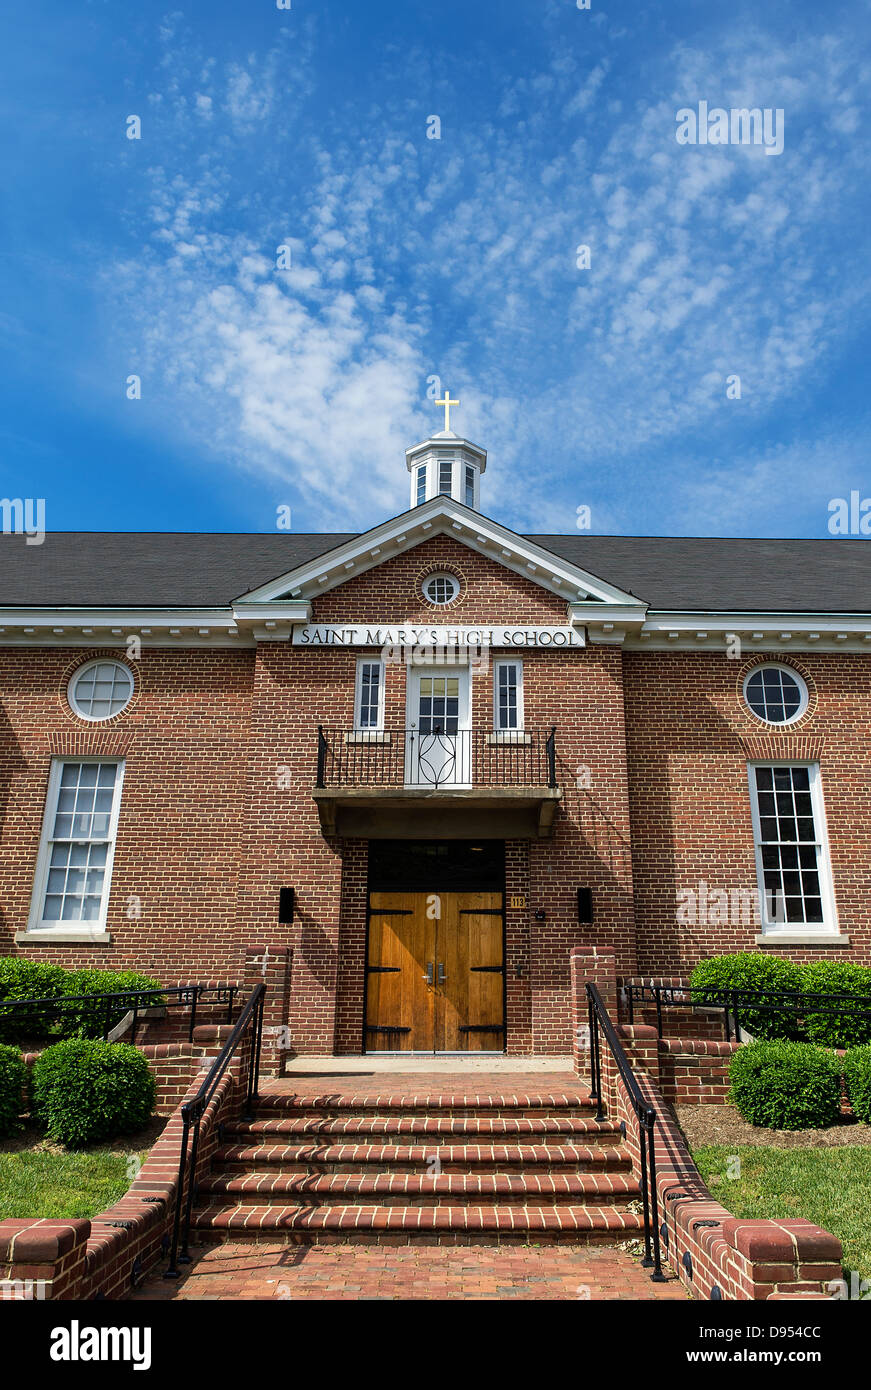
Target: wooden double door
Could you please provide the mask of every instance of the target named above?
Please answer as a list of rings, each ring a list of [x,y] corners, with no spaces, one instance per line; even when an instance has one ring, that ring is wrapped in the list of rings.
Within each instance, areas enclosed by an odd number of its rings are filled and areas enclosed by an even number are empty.
[[[454,1052],[503,1051],[505,1044],[503,895],[497,892],[377,892],[370,894],[366,990],[366,1051]]]

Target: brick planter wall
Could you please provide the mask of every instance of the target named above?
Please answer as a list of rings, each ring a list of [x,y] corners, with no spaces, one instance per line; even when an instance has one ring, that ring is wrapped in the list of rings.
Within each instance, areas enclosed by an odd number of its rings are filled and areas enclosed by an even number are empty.
[[[665,1038],[659,1041],[658,1054],[660,1088],[665,1099],[676,1104],[725,1104],[728,1098],[729,1086],[729,1065],[740,1044],[701,1040],[693,1041],[680,1038]]]
[[[674,1049],[659,1042],[654,1027],[618,1025],[617,1030],[645,1101],[656,1110],[655,1152],[658,1223],[664,1226],[662,1257],[696,1298],[719,1297],[731,1300],[808,1297],[829,1298],[828,1284],[841,1278],[842,1247],[837,1238],[806,1220],[737,1219],[710,1195],[657,1083],[660,1066],[676,1076],[674,1058],[690,1058],[699,1064],[696,1081],[685,1090],[701,1095],[709,1078],[727,1064],[735,1045],[698,1042],[690,1053],[684,1040],[670,1040]],[[624,1122],[635,1175],[640,1175],[641,1133],[637,1114],[603,1037],[601,1057],[603,1097],[609,1114]],[[609,988],[608,974],[615,974],[614,961],[602,952],[586,960],[581,952],[571,953],[575,1037],[581,1037],[588,1021],[583,977],[595,980],[605,1003],[616,994],[616,978]],[[589,1047],[578,1046],[574,1061],[579,1075],[589,1078]]]
[[[657,1110],[655,1153],[657,1173],[658,1221],[665,1226],[661,1255],[695,1298],[710,1299],[718,1295],[726,1300],[766,1300],[770,1298],[830,1297],[829,1284],[842,1278],[842,1248],[839,1239],[807,1220],[738,1219],[711,1196],[700,1175],[676,1123],[669,1114],[662,1096],[647,1074],[638,1071],[637,1077],[643,1097]],[[615,1116],[625,1121],[634,1164],[640,1155],[639,1131],[635,1111],[621,1078],[612,1074],[609,1087]]]
[[[206,1066],[216,1056],[230,1032],[230,1026],[205,1025],[195,1031],[194,1043],[175,1043],[142,1049],[158,1079],[159,1108],[178,1097],[170,1119],[124,1197],[91,1220],[9,1220],[0,1222],[0,1278],[6,1299],[85,1300],[94,1298],[123,1299],[167,1251],[174,1217],[183,1126],[179,1103],[196,1095]],[[208,1170],[218,1143],[218,1124],[239,1115],[242,1106],[248,1054],[243,1044],[219,1083],[201,1121],[196,1176],[199,1181]]]

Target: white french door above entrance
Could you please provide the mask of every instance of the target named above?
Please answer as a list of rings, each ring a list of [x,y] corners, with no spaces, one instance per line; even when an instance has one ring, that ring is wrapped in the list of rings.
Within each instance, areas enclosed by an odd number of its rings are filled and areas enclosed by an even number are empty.
[[[405,785],[436,788],[472,786],[472,774],[469,669],[431,668],[410,671],[405,758]]]

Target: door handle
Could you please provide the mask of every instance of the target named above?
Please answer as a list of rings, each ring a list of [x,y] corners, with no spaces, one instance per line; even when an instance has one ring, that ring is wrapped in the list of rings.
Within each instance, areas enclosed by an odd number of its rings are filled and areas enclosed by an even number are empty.
[[[438,982],[440,985],[445,983],[446,975],[444,964],[441,962],[438,963]]]
[[[422,977],[426,980],[429,986],[432,986],[434,982],[433,975],[433,962],[427,962],[426,971]]]

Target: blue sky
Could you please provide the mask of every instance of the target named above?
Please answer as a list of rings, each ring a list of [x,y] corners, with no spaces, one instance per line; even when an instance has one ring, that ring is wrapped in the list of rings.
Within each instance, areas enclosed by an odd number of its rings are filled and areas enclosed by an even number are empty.
[[[462,402],[454,427],[490,451],[482,508],[518,530],[572,532],[579,505],[590,505],[595,533],[825,536],[830,498],[871,490],[869,459],[871,2],[699,3],[592,0],[588,12],[569,0],[293,0],[289,11],[265,0],[199,0],[182,6],[73,0],[54,7],[6,7],[0,19],[2,137],[0,495],[45,497],[49,529],[270,531],[285,504],[298,531],[363,529],[408,505],[403,449],[440,427],[426,384],[436,374]],[[784,153],[769,158],[759,146],[678,145],[675,112],[698,106],[783,108]],[[141,376],[141,400],[125,397],[128,375]],[[141,117],[141,140],[127,140],[127,116]],[[292,269],[277,269],[278,246],[292,247]],[[429,116],[441,118],[441,140],[426,139]],[[727,399],[726,381],[740,375],[741,399]],[[590,245],[590,269],[577,267],[578,245]]]

